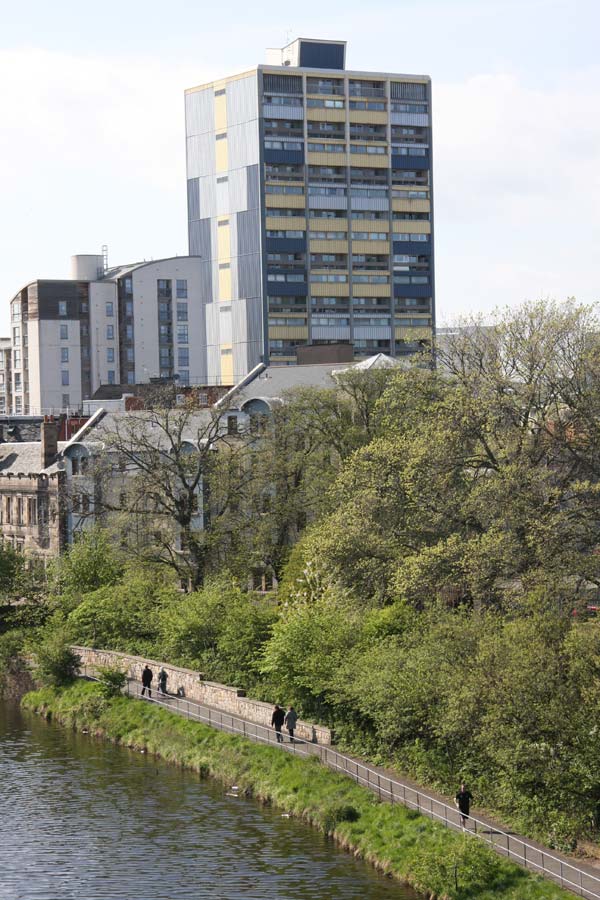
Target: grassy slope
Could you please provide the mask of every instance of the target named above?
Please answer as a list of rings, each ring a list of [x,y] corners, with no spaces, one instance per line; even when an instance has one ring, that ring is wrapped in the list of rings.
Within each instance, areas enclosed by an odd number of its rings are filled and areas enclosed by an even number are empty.
[[[122,697],[107,701],[100,697],[98,685],[79,681],[65,690],[47,688],[25,695],[23,707],[51,718],[67,727],[86,730],[120,744],[152,753],[163,759],[237,786],[265,802],[269,802],[327,832],[340,844],[395,877],[431,895],[459,900],[563,900],[573,896],[505,861],[477,841],[450,831],[407,809],[379,802],[369,791],[321,766],[316,760],[303,760],[274,748],[261,746],[181,718],[161,708]]]

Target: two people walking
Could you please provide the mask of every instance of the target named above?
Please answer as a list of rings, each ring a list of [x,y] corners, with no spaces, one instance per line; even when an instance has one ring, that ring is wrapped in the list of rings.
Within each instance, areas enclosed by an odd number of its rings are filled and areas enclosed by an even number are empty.
[[[148,664],[147,663],[142,671],[141,681],[142,687],[141,696],[145,696],[146,691],[150,699],[152,696],[152,683],[154,675]],[[168,675],[163,666],[158,675],[158,690],[163,696],[167,694],[167,685]]]
[[[278,744],[283,742],[282,727],[285,724],[289,734],[290,742],[294,743],[294,733],[296,726],[298,716],[293,706],[290,706],[287,713],[276,703],[272,715],[271,724],[275,731]]]

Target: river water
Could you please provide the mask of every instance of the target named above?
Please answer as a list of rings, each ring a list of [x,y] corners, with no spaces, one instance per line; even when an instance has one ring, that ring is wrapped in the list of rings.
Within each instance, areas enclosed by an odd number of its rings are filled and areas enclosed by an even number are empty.
[[[338,849],[315,830],[251,800],[226,796],[224,787],[145,756],[84,735],[75,734],[28,714],[21,714],[16,704],[0,704],[0,900],[220,900],[359,900],[415,900],[416,895]]]

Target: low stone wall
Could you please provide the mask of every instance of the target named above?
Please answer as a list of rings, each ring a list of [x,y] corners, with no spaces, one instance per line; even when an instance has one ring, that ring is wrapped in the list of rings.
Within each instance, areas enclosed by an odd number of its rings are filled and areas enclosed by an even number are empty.
[[[240,689],[204,680],[198,672],[164,663],[114,651],[77,647],[72,648],[81,656],[82,664],[91,668],[99,666],[120,667],[131,678],[140,682],[143,668],[147,663],[154,672],[153,686],[155,689],[158,672],[163,666],[168,676],[167,688],[169,693],[175,694],[178,688],[182,687],[186,698],[215,708],[254,723],[270,727],[273,705],[246,697],[245,692]],[[324,745],[332,745],[332,734],[329,728],[298,720],[295,734],[301,739]]]
[[[0,679],[0,698],[7,700],[20,700],[24,694],[35,689],[37,685],[25,659],[20,658],[13,661],[7,671],[5,671]]]

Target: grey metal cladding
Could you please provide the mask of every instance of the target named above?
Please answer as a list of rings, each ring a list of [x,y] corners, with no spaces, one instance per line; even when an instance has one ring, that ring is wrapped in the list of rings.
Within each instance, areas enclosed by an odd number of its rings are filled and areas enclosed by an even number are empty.
[[[221,181],[217,180],[216,185],[216,200],[217,216],[226,215],[229,211],[230,207],[229,202],[229,181]]]
[[[246,319],[246,306],[247,302],[245,298],[241,298],[232,302],[231,306],[232,324],[232,331],[233,343],[243,343],[247,340]]]
[[[260,153],[258,119],[231,126],[228,125],[227,133],[228,137],[228,159],[229,169],[234,169],[258,163]]]
[[[231,307],[232,317],[232,331],[234,354],[234,365],[239,366],[239,373],[243,375],[259,362],[263,351],[263,313],[262,302],[260,298],[248,298],[233,302]]]
[[[213,283],[212,264],[210,260],[202,260],[199,269],[201,295],[205,303],[212,304],[214,299],[214,295],[212,287]]]
[[[215,145],[214,132],[208,132],[204,134],[192,136],[187,138],[187,174],[189,178],[205,176],[214,172],[216,167],[215,152]]]
[[[211,259],[211,230],[210,219],[196,219],[189,222],[190,254],[192,255],[199,256],[206,260]]]
[[[348,199],[345,197],[338,197],[334,196],[330,197],[324,196],[309,196],[308,201],[309,208],[316,209],[342,210],[348,208]],[[302,215],[302,211],[298,211],[298,215]]]
[[[213,345],[219,345],[220,341],[220,337],[219,326],[220,318],[219,303],[215,302],[206,306],[205,314],[206,318],[206,334],[207,348],[209,348]]]
[[[192,178],[187,180],[188,212],[188,221],[200,220],[200,206],[199,183],[199,178]]]
[[[214,89],[211,87],[206,89],[185,94],[185,100],[186,134],[188,136],[201,134],[214,129]]]
[[[389,340],[391,337],[391,326],[362,326],[358,324],[359,320],[355,319],[353,332],[355,339],[385,339]]]
[[[230,242],[230,250],[231,256],[230,260],[231,270],[231,298],[236,300],[239,296],[239,281],[238,272],[237,249],[238,244],[237,235],[237,216],[230,213],[229,220]]]
[[[261,246],[260,223],[259,211],[255,208],[237,213],[236,217],[237,223],[237,255],[242,256],[251,253],[260,253]],[[253,294],[245,293],[241,296],[253,296]]]
[[[398,113],[392,112],[390,115],[390,123],[393,125],[428,126],[429,124],[429,115],[425,113]]]
[[[200,207],[203,217],[213,217],[217,215],[216,184],[216,177],[212,174],[199,178]]]
[[[247,77],[229,81],[226,88],[227,118],[228,130],[232,126],[258,118],[258,82],[256,71]]]
[[[354,197],[352,200],[351,206],[353,210],[387,211],[389,208],[389,200],[386,198],[366,198]]]
[[[271,73],[265,73],[263,79],[263,89],[265,93],[302,94],[302,76],[294,75],[282,75]]]
[[[248,298],[246,309],[248,333],[250,340],[255,341],[262,345],[263,338],[264,318],[264,311],[262,301],[260,297]]]
[[[423,100],[427,101],[427,85],[424,83],[416,83],[392,81],[390,85],[391,99]]]
[[[302,107],[295,106],[279,105],[265,103],[263,106],[263,114],[265,118],[275,119],[302,120],[304,117],[304,111]]]
[[[229,171],[229,207],[228,212],[232,214],[236,213],[247,208],[247,171],[244,166],[243,168],[235,169]]]
[[[231,344],[232,342],[232,324],[231,307],[221,303],[222,304],[218,304],[219,314],[219,335],[220,343]]]
[[[249,210],[258,209],[260,205],[260,181],[259,168],[258,164],[247,166],[247,209]]]
[[[260,295],[261,291],[261,257],[259,253],[252,253],[238,256],[238,289],[240,298],[246,298]]]
[[[311,335],[313,339],[320,340],[350,340],[350,326],[344,326],[326,327],[324,326],[313,326],[311,329]]]
[[[218,344],[211,344],[207,343],[207,350],[206,354],[207,362],[207,369],[209,382],[214,383],[220,383],[220,348]]]

